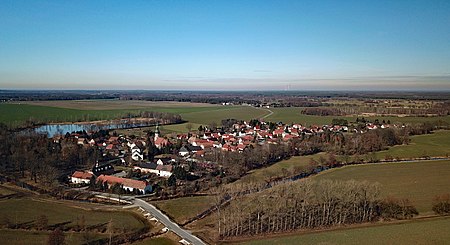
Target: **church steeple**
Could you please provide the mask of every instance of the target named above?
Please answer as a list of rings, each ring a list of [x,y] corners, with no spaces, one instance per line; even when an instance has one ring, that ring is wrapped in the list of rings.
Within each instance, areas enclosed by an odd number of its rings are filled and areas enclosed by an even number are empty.
[[[160,133],[159,124],[157,123],[155,131],[155,140],[159,137]]]

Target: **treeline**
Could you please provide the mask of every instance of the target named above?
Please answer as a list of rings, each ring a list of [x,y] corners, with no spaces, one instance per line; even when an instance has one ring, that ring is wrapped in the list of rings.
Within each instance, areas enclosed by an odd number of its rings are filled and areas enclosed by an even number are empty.
[[[399,107],[367,106],[360,106],[362,105],[331,107],[322,107],[306,108],[301,110],[301,114],[309,115],[326,116],[337,116],[354,115],[358,115],[366,113],[381,115],[399,115],[422,116],[443,116],[450,115],[450,106],[448,102],[438,103],[432,107],[428,108],[407,108]]]
[[[181,115],[177,114],[169,113],[165,112],[145,111],[140,111],[136,112],[131,112],[125,113],[120,117],[125,118],[153,118],[161,121],[159,122],[163,124],[172,123],[179,123],[183,122]]]
[[[342,116],[346,115],[344,112],[337,108],[319,107],[315,107],[311,108],[306,108],[302,110],[301,109],[301,114],[309,115],[324,116]]]
[[[227,197],[232,200],[226,206],[221,202],[216,203],[217,208],[216,227],[220,238],[224,238],[236,236],[261,235],[270,233],[283,232],[301,229],[315,229],[347,224],[355,224],[390,219],[407,219],[419,214],[407,199],[398,199],[392,198],[384,199],[380,198],[380,188],[378,184],[352,181],[327,181],[302,181],[280,185],[260,193],[233,196],[233,193],[222,192],[218,193],[217,201]]]
[[[48,90],[30,91],[8,90],[0,91],[0,101],[30,101],[53,100],[81,100],[104,99],[114,99],[119,97],[120,93],[116,92],[106,91],[105,92],[99,91],[60,91]]]

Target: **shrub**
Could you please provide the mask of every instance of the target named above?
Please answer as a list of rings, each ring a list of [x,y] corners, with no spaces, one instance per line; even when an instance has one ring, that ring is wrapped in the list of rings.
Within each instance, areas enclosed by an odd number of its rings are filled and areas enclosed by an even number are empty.
[[[384,219],[407,219],[411,218],[415,215],[419,215],[417,210],[411,203],[408,199],[398,199],[391,197],[389,197],[380,202],[379,207],[380,216]]]
[[[446,215],[450,214],[450,194],[445,194],[443,195],[437,196],[434,198],[432,210],[437,214],[440,215]]]

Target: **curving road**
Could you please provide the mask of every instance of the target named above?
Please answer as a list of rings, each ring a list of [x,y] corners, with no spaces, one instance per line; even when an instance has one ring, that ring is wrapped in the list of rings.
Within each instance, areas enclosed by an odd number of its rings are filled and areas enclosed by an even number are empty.
[[[152,205],[140,199],[136,198],[135,197],[133,201],[132,199],[133,204],[139,206],[144,209],[148,212],[160,222],[166,226],[167,228],[175,233],[183,239],[194,245],[207,245],[202,240],[197,237],[193,235],[188,231],[178,226],[175,222],[171,221],[168,217],[155,207]]]

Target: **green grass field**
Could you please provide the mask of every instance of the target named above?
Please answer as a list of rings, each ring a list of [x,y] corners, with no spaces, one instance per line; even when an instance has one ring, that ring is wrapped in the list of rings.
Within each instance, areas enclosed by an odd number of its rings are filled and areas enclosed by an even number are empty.
[[[162,237],[158,237],[156,238],[152,238],[137,242],[131,244],[136,245],[153,245],[151,244],[160,245],[175,245],[180,244],[176,241],[173,241],[168,238]]]
[[[82,121],[105,120],[120,118],[127,112],[154,111],[172,113],[181,115],[183,119],[190,122],[194,125],[208,125],[214,122],[219,126],[222,119],[233,118],[243,120],[248,120],[254,118],[259,118],[269,113],[266,111],[251,107],[243,106],[227,106],[207,105],[201,106],[195,103],[190,106],[186,103],[182,103],[183,106],[168,102],[168,105],[160,104],[144,107],[136,107],[130,106],[129,110],[120,107],[106,106],[97,106],[77,107],[78,109],[62,107],[57,107],[58,104],[48,103],[49,107],[44,104],[0,104],[0,122],[13,127],[23,124],[27,120],[33,119],[39,122],[75,122]],[[173,126],[172,132],[184,132],[188,130],[184,126]],[[102,109],[91,109],[93,108],[104,108]],[[111,108],[121,108],[119,109],[109,109]],[[194,130],[199,127],[193,127]]]
[[[376,155],[378,159],[385,159],[386,156],[389,155],[395,158],[397,157],[402,158],[414,158],[426,156],[446,156],[450,155],[450,130],[437,131],[432,134],[424,135],[413,136],[411,141],[409,145],[401,145],[392,147],[385,151],[377,152]]]
[[[188,121],[196,125],[208,125],[214,122],[219,125],[223,119],[231,118],[243,120],[248,120],[258,118],[262,118],[270,113],[265,109],[257,108],[246,106],[225,106],[199,103],[177,102],[126,101],[114,100],[94,100],[76,101],[39,101],[25,102],[20,104],[0,103],[0,122],[13,127],[23,124],[27,120],[32,119],[42,122],[71,122],[95,120],[108,120],[122,117],[127,112],[151,111],[166,112],[180,114],[184,120]],[[264,120],[271,121],[289,123],[300,123],[304,125],[317,125],[330,124],[333,118],[344,118],[350,121],[355,121],[356,117],[313,116],[299,114],[302,108],[291,107],[287,108],[270,108],[273,113]],[[442,120],[450,123],[450,116],[446,117],[434,117],[430,118],[422,117],[373,117],[382,120],[389,120],[393,123],[411,122],[410,123],[429,121]],[[188,131],[183,127],[174,127],[173,132],[183,132]]]
[[[156,205],[156,206],[171,217],[175,221],[178,223],[184,223],[189,219],[194,217],[198,214],[206,210],[212,206],[212,197],[208,196],[196,196],[194,197],[185,197],[168,200],[160,201],[153,202],[152,204]]]
[[[291,159],[281,161],[274,164],[265,168],[257,169],[251,171],[240,179],[230,185],[237,183],[247,183],[251,182],[255,183],[260,182],[264,182],[272,177],[283,176],[284,173],[290,173],[296,169],[300,169],[304,168],[309,165],[310,160],[313,159],[318,160],[321,156],[325,158],[328,156],[324,153],[320,153],[315,155],[303,156],[296,156],[289,158]]]
[[[450,218],[435,218],[437,219],[418,220],[410,221],[402,223],[353,228],[347,229],[342,229],[331,231],[325,231],[303,234],[281,236],[274,238],[256,240],[240,243],[239,244],[259,245],[266,244],[353,244],[357,245],[362,244],[396,244],[400,245],[421,244],[449,244],[450,238]]]
[[[307,126],[312,125],[322,125],[331,123],[332,119],[337,118],[342,118],[348,120],[349,122],[356,121],[356,117],[347,117],[325,116],[321,116],[305,115],[301,114],[302,108],[294,107],[289,107],[285,108],[269,108],[274,113],[265,119],[268,121],[272,121],[276,122],[280,121],[286,123],[300,123]],[[400,117],[384,116],[382,117],[364,117],[372,120],[379,119],[380,123],[383,120],[387,121],[389,120],[393,123],[418,123],[427,121],[431,121],[442,120],[450,123],[450,116],[442,117]]]
[[[47,244],[48,238],[50,232],[27,231],[19,230],[0,230],[0,242],[6,242],[1,244],[16,245],[25,245],[23,244],[32,245],[43,245]],[[81,233],[69,232],[65,232],[65,243],[68,245],[76,245],[85,244],[86,242],[85,234]],[[108,237],[108,235],[104,234],[90,233],[88,237],[89,241],[95,241],[95,240]]]
[[[217,109],[205,111],[197,112],[185,113],[181,113],[181,116],[186,120],[190,122],[199,124],[208,125],[213,122],[220,126],[222,120],[225,119],[232,118],[242,120],[248,120],[256,118],[260,118],[270,113],[269,112],[257,108],[246,106],[227,106],[225,107],[221,107],[221,109]]]
[[[63,203],[44,200],[37,200],[29,198],[23,198],[19,199],[9,199],[0,201],[0,217],[8,217],[10,221],[16,224],[22,224],[36,221],[39,215],[44,214],[48,217],[48,225],[55,225],[67,222],[66,227],[73,227],[77,225],[77,220],[83,216],[85,219],[85,224],[87,227],[105,224],[111,220],[116,228],[130,231],[139,229],[147,226],[147,223],[138,218],[134,213],[125,211],[110,211],[90,210],[67,205]]]
[[[446,193],[450,193],[450,160],[445,161],[428,161],[405,163],[382,163],[359,165],[354,165],[326,171],[318,175],[311,177],[316,180],[328,179],[335,180],[348,180],[352,179],[360,181],[378,182],[382,185],[381,190],[383,196],[393,196],[399,198],[409,198],[421,214],[431,214],[432,203],[434,196]]]

